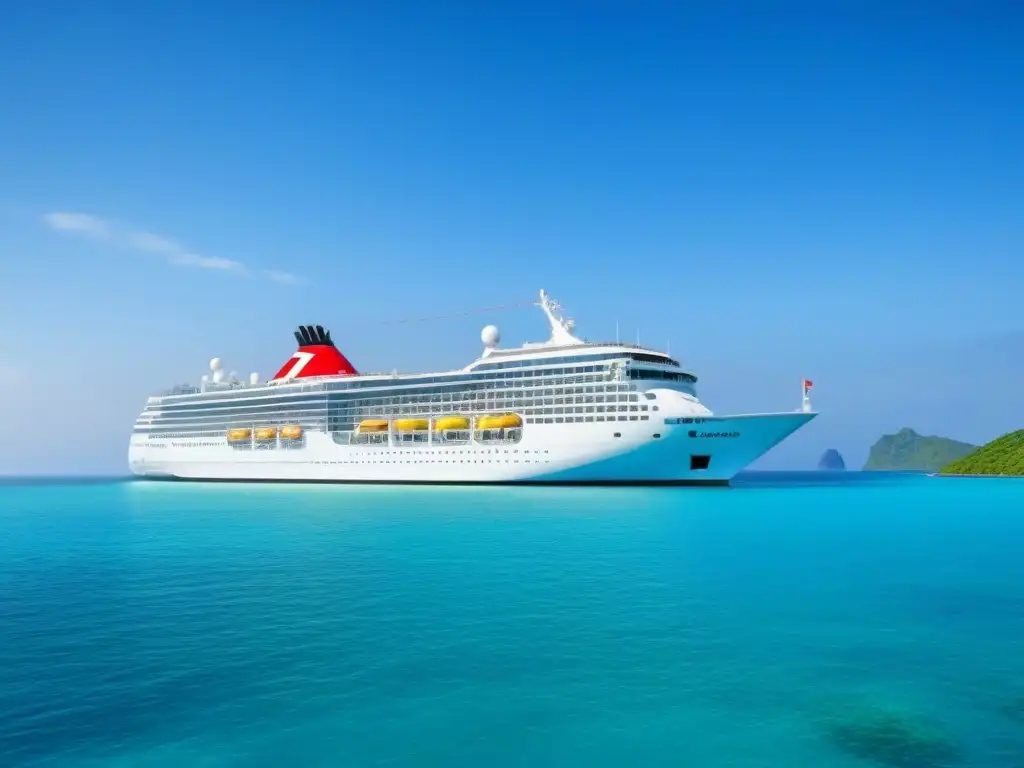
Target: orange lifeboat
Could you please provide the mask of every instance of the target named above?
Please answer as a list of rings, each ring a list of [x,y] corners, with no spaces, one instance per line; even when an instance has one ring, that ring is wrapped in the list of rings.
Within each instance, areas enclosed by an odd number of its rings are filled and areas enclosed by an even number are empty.
[[[295,425],[287,425],[280,428],[280,435],[282,439],[291,440],[297,440],[302,438],[303,434],[303,430],[301,426]]]
[[[361,421],[357,428],[357,433],[375,433],[386,432],[388,428],[388,424],[387,420],[377,419],[370,419]]]
[[[470,426],[469,418],[462,416],[445,416],[435,419],[434,426],[435,430],[439,431],[456,430],[468,430]]]
[[[277,429],[273,427],[265,427],[255,429],[255,439],[259,441],[271,441],[276,439],[277,435]]]
[[[482,416],[477,419],[476,427],[481,430],[490,429],[499,429],[518,428],[522,426],[522,418],[516,414],[503,414],[501,415]]]
[[[229,442],[242,442],[249,441],[252,436],[252,430],[249,428],[236,428],[232,429],[229,429],[227,433],[227,438]]]
[[[400,432],[426,430],[429,428],[429,419],[406,418],[408,419],[396,419],[394,422],[395,429]]]

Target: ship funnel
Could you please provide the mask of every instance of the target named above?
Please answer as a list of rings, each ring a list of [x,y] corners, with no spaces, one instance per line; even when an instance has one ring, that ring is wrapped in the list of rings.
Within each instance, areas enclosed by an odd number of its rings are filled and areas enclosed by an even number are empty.
[[[299,349],[270,381],[279,382],[292,379],[322,376],[357,375],[357,371],[334,344],[330,332],[320,325],[301,325],[293,332]]]

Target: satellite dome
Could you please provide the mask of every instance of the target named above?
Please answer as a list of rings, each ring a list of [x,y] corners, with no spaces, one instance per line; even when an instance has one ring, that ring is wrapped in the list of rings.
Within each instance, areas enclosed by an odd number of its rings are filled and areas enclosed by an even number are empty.
[[[485,347],[490,348],[497,347],[500,341],[500,333],[498,328],[493,325],[489,325],[484,327],[481,333],[481,340]]]
[[[221,366],[221,360],[218,356],[211,359],[209,366],[211,371],[217,372],[216,371],[220,370]]]

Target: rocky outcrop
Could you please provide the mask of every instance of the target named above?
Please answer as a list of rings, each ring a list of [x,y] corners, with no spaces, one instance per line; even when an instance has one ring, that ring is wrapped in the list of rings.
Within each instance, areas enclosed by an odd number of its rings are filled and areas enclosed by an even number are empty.
[[[819,460],[818,465],[818,470],[839,471],[846,469],[844,460],[840,453],[835,448],[830,448],[824,452]]]

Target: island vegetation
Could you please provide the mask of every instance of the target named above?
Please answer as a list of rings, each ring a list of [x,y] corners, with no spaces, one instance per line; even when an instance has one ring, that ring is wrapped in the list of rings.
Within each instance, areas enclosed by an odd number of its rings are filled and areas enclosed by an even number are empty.
[[[904,427],[894,434],[883,435],[870,449],[868,460],[864,466],[865,470],[937,472],[951,463],[966,456],[977,449],[977,446],[939,436],[922,436],[910,428]]]
[[[1017,476],[1024,477],[1024,428],[1004,435],[990,442],[967,455],[951,462],[941,468],[940,474],[945,475]]]

